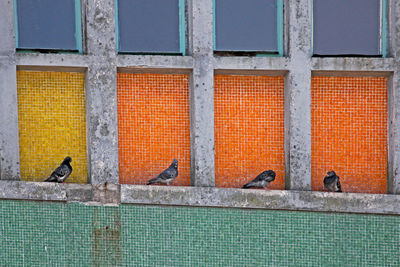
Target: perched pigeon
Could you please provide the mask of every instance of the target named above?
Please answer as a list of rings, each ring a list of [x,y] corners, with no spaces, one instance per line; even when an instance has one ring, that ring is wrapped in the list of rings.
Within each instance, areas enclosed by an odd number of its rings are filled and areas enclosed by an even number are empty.
[[[324,185],[324,186],[328,191],[333,192],[342,192],[340,183],[339,178],[334,171],[329,171],[323,181]]]
[[[63,161],[60,166],[56,168],[50,176],[50,177],[45,180],[45,182],[52,182],[63,183],[68,177],[71,173],[72,172],[72,168],[70,164],[72,161],[71,157],[67,156]]]
[[[149,185],[156,183],[160,183],[169,185],[178,175],[178,163],[177,159],[174,159],[171,165],[157,176],[157,177],[150,180],[148,180],[150,181],[146,184]]]
[[[265,188],[266,190],[266,186],[271,182],[275,180],[276,173],[274,171],[270,170],[266,171],[265,171],[260,174],[253,180],[244,185],[243,188],[249,188],[254,187]]]

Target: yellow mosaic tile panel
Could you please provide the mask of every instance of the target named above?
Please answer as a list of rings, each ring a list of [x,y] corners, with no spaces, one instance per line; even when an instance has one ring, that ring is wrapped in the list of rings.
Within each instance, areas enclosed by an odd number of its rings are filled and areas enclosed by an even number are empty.
[[[66,183],[87,183],[87,161],[86,128],[84,77],[84,73],[50,72],[24,71],[17,71],[19,131],[21,180],[28,181],[44,181],[63,160],[65,156],[70,156],[72,160],[71,164],[73,171]]]

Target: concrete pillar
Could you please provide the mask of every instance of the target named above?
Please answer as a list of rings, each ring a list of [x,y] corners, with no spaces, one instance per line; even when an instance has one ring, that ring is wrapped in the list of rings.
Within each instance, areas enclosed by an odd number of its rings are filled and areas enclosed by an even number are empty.
[[[390,47],[389,54],[393,56],[395,62],[393,75],[391,79],[389,79],[389,93],[388,91],[389,99],[389,136],[388,151],[389,155],[388,160],[389,165],[388,168],[388,175],[389,179],[388,184],[388,193],[396,194],[400,194],[400,2],[393,0],[390,1],[389,24]]]
[[[117,72],[116,61],[115,14],[115,5],[114,0],[92,0],[87,2],[87,52],[89,56],[89,60],[85,86],[87,107],[86,105],[88,132],[88,144],[89,182],[93,184],[97,184],[106,182],[111,183],[119,183],[118,177],[118,144],[117,101],[116,76]]]
[[[192,50],[192,55],[194,59],[194,66],[190,84],[191,141],[191,185],[196,186],[209,187],[215,185],[215,171],[214,164],[215,160],[214,135],[214,95],[213,38],[213,0],[192,0],[189,10],[190,25],[189,40],[192,42],[188,45]]]
[[[0,172],[0,180],[20,180],[19,149],[18,114],[16,75],[15,41],[14,26],[14,20],[13,1],[0,1],[0,88]]]
[[[311,23],[311,5],[309,0],[299,0],[295,1],[287,1],[286,9],[288,13],[289,26],[288,31],[289,40],[288,45],[288,54],[290,58],[289,69],[285,82],[285,96],[288,102],[286,106],[288,114],[285,118],[289,121],[285,124],[289,127],[289,134],[287,142],[288,152],[286,166],[286,189],[295,190],[311,190],[311,31],[310,27]]]

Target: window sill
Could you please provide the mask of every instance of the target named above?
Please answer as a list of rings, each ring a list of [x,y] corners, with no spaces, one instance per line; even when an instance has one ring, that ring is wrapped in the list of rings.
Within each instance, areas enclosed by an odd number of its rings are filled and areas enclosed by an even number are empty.
[[[272,190],[268,191],[263,190],[247,189],[203,187],[148,186],[142,185],[120,185],[110,184],[106,185],[74,184],[59,184],[39,182],[5,181],[0,181],[0,199],[10,199],[44,201],[81,202],[90,205],[106,205],[133,204],[181,206],[236,208],[305,211],[351,213],[382,214],[400,215],[400,195],[378,194],[336,193],[305,191]]]

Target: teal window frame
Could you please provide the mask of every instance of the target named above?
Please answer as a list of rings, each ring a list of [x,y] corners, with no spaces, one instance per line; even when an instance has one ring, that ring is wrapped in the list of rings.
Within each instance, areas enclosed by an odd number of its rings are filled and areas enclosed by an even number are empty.
[[[23,52],[21,53],[28,52],[37,52],[42,50],[51,51],[57,53],[77,53],[81,54],[82,52],[82,27],[81,0],[74,0],[74,4],[75,8],[74,12],[75,18],[75,36],[76,50],[53,49],[45,48],[37,48],[31,49],[23,48],[19,48],[18,35],[18,22],[17,1],[19,0],[14,0],[14,13],[15,41],[15,45],[18,53],[19,52]]]
[[[380,56],[384,58],[388,57],[387,56],[387,0],[380,0],[380,16],[381,14],[380,21],[381,26],[380,29]],[[314,26],[313,17],[314,15],[313,10],[313,6],[314,0],[310,0],[311,12],[311,54],[314,55],[313,47],[314,41],[313,32],[314,34]],[[338,56],[334,56],[337,57],[341,57],[339,54]]]
[[[221,52],[238,53],[245,52],[243,53],[250,52],[255,52],[257,57],[258,56],[279,57],[283,57],[283,34],[284,36],[283,28],[284,24],[283,26],[284,7],[283,0],[276,0],[277,10],[276,9],[277,15],[277,32],[276,30],[277,38],[277,50],[275,51],[239,51],[241,52],[235,51],[221,51],[216,49],[216,13],[215,9],[216,5],[216,0],[213,0],[213,48],[214,52]]]
[[[119,39],[120,39],[119,27],[118,8],[118,0],[115,0],[115,24],[116,46],[116,50],[118,54],[145,54],[168,55],[180,55],[185,56],[186,54],[186,29],[185,6],[185,0],[178,0],[179,16],[179,51],[177,52],[141,52],[130,52],[120,51],[120,43]]]

